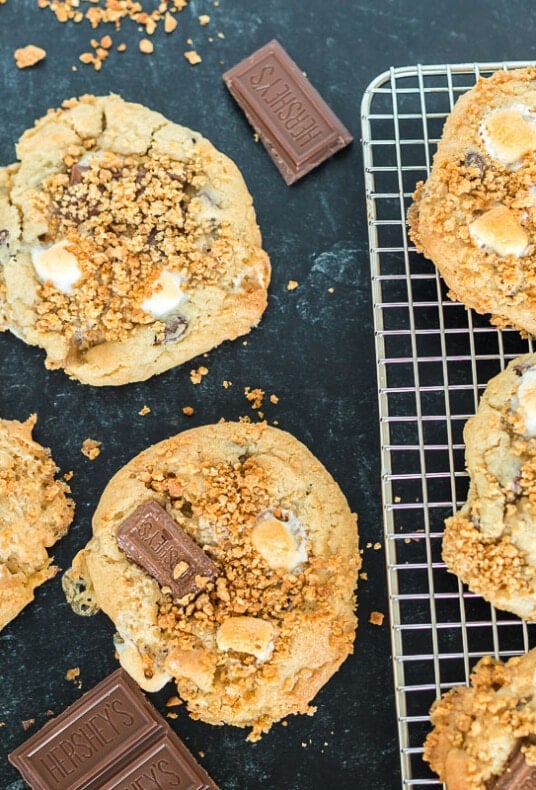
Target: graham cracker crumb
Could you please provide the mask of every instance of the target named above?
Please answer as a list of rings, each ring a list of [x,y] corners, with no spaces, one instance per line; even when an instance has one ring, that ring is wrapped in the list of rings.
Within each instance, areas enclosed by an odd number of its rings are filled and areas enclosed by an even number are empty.
[[[203,376],[207,375],[209,371],[205,366],[201,366],[194,370],[190,371],[190,379],[193,384],[199,384],[202,380]]]
[[[191,406],[185,406],[182,408],[182,412],[187,416],[192,416],[194,413],[194,408]]]
[[[297,281],[293,280],[289,280],[287,284],[287,290],[291,291],[296,289],[297,288],[299,284]]]
[[[259,410],[262,406],[265,393],[262,389],[258,388],[252,389],[249,387],[245,387],[244,392],[246,398],[251,404],[252,409]]]
[[[379,542],[375,542],[372,547],[373,549],[373,550],[377,551],[381,549],[382,548],[382,544]]]
[[[279,403],[279,397],[275,394],[271,394],[269,399],[272,404],[276,404]]]
[[[199,23],[201,26],[205,26],[209,24],[210,20],[210,16],[207,14],[202,14],[198,17]]]
[[[184,51],[184,56],[188,61],[191,65],[195,65],[201,62],[203,60],[195,50]]]
[[[224,380],[222,383],[222,385],[224,389],[228,389],[231,385],[232,387],[232,382],[228,380]]]
[[[101,451],[100,448],[102,442],[88,438],[83,441],[81,449],[82,454],[86,456],[89,460],[93,460],[99,456]]]
[[[173,32],[177,28],[178,24],[177,20],[167,11],[164,18],[164,31],[169,34]]]
[[[35,718],[29,718],[31,719],[23,720],[22,722],[22,726],[25,731],[29,729],[35,722]]]
[[[336,290],[332,287],[331,287],[329,288],[328,289],[328,293],[333,294],[335,291]]]
[[[144,416],[150,413],[151,412],[151,408],[149,406],[145,405],[139,410],[138,414],[141,416]]]
[[[73,478],[74,476],[74,471],[70,470],[70,471],[64,473],[63,476],[64,480],[67,482]]]
[[[65,679],[70,681],[74,680],[79,677],[80,673],[80,669],[77,667],[73,667],[75,668],[70,669],[66,672]]]
[[[117,47],[117,52],[123,53],[122,52],[126,51],[127,47],[126,43],[120,43]]]
[[[148,39],[141,39],[139,43],[139,51],[145,54],[150,54],[154,52],[154,44]]]
[[[374,611],[373,610],[370,614],[369,621],[372,625],[381,626],[383,623],[384,618],[384,614],[380,612]]]
[[[14,53],[14,57],[18,68],[22,69],[30,67],[43,60],[46,56],[46,51],[43,49],[35,45],[30,44],[24,47],[16,49]]]
[[[166,714],[166,717],[170,719],[176,719],[178,718],[178,714],[174,712],[170,711],[169,710]]]
[[[368,580],[368,573],[366,572],[362,572],[359,574],[359,578],[365,581]]]
[[[181,699],[180,698],[176,696],[172,696],[166,701],[165,706],[168,707],[173,707],[178,706],[183,704]]]

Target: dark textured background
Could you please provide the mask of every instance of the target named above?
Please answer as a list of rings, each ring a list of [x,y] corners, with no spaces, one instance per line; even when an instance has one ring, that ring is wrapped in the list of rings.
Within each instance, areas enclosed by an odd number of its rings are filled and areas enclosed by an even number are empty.
[[[100,73],[77,62],[93,34],[87,23],[60,25],[50,11],[37,9],[36,0],[10,0],[0,7],[0,166],[15,160],[14,142],[38,116],[74,94],[115,92],[160,111],[169,118],[202,132],[239,164],[254,198],[259,222],[274,269],[268,311],[245,345],[239,340],[150,381],[115,389],[91,389],[43,368],[41,351],[28,347],[9,334],[0,335],[0,417],[24,420],[34,410],[40,415],[34,437],[50,448],[61,469],[76,472],[71,484],[78,511],[69,535],[54,549],[56,561],[63,569],[89,536],[91,515],[108,478],[139,450],[184,428],[253,413],[243,394],[244,386],[259,387],[280,397],[278,405],[265,404],[266,417],[303,440],[336,477],[359,518],[367,581],[359,585],[360,626],[354,654],[317,697],[318,711],[314,717],[289,717],[287,727],[276,726],[256,745],[245,744],[245,731],[193,722],[182,708],[173,726],[224,790],[264,788],[381,790],[400,787],[388,628],[368,624],[370,610],[387,611],[383,552],[364,547],[382,539],[374,359],[359,123],[359,99],[370,80],[393,65],[534,58],[535,18],[530,1],[505,4],[497,0],[414,2],[322,0],[221,0],[218,8],[206,0],[193,0],[179,16],[179,28],[169,37],[160,29],[154,36],[155,54],[143,57],[136,48],[141,34],[133,23],[125,22],[120,35],[102,26],[97,32],[129,44],[126,54],[113,52]],[[0,788],[22,788],[5,755],[26,737],[21,721],[36,718],[29,734],[46,720],[48,708],[58,713],[82,693],[65,675],[68,669],[79,666],[83,689],[88,689],[116,667],[111,638],[114,629],[104,616],[80,619],[65,605],[59,577],[40,588],[35,602],[0,634],[0,757]],[[223,85],[222,72],[276,36],[355,136],[355,144],[291,188],[286,186]],[[46,48],[47,61],[23,72],[14,67],[13,50],[30,42]],[[90,463],[79,451],[87,436],[103,441],[101,457]],[[189,36],[204,61],[192,68],[182,56]],[[205,363],[210,371],[199,386],[190,383],[189,370]],[[152,697],[160,710],[171,690]],[[201,29],[197,17],[209,13],[211,24]],[[185,418],[182,406],[194,405],[194,417]],[[286,290],[289,278],[300,282],[295,292]],[[146,403],[152,412],[142,418],[137,412]],[[226,391],[221,385],[225,378],[234,384]]]

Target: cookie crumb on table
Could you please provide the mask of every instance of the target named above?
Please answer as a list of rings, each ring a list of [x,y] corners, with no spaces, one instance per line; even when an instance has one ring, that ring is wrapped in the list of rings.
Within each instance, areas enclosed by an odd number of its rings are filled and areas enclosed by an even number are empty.
[[[262,406],[265,393],[261,388],[257,388],[251,389],[248,385],[244,389],[244,393],[247,400],[250,401],[252,409],[260,409]]]
[[[207,14],[200,14],[198,18],[199,23],[201,26],[205,26],[209,24],[210,20],[210,16]]]
[[[24,730],[28,730],[35,722],[35,718],[29,718],[31,719],[23,720],[22,723],[22,727]]]
[[[139,410],[138,414],[141,416],[144,416],[150,413],[151,412],[151,408],[149,406],[145,405]]]
[[[88,438],[83,441],[81,449],[82,454],[86,456],[89,460],[93,460],[99,456],[101,451],[100,449],[102,442]]]
[[[291,291],[296,289],[298,287],[299,283],[295,280],[289,280],[287,284],[287,290]]]
[[[193,384],[197,384],[201,383],[203,377],[209,373],[208,368],[204,366],[201,366],[196,369],[190,372],[190,379]]]
[[[154,52],[154,44],[148,39],[145,38],[140,40],[139,45],[139,50],[144,54],[150,54]]]
[[[185,406],[182,408],[182,412],[187,416],[192,416],[194,413],[194,408],[191,406]]]
[[[369,623],[370,623],[377,626],[381,626],[383,623],[384,618],[384,614],[380,612],[375,611],[371,611],[369,619]]]
[[[46,51],[40,47],[30,44],[24,47],[16,49],[14,53],[14,57],[18,68],[22,69],[30,67],[43,60],[46,56]]]
[[[189,50],[184,52],[184,56],[188,61],[191,65],[195,65],[201,62],[203,60],[195,50]]]

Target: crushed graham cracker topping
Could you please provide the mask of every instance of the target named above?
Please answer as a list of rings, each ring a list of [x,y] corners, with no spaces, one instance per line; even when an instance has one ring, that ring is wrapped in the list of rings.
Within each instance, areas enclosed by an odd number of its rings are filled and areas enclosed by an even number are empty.
[[[162,156],[120,156],[110,153],[92,155],[92,141],[86,140],[91,157],[85,165],[84,149],[75,147],[65,158],[65,171],[47,178],[35,199],[36,206],[48,217],[49,231],[42,240],[45,246],[66,239],[68,249],[77,259],[82,275],[70,294],[60,291],[50,281],[42,284],[37,327],[39,331],[61,332],[81,350],[102,342],[124,339],[135,326],[155,323],[155,342],[163,342],[165,325],[140,307],[151,294],[151,288],[165,265],[167,270],[181,275],[184,293],[199,284],[212,284],[218,281],[232,252],[229,229],[213,220],[201,220],[196,215],[199,209],[196,193],[206,182],[200,162],[195,156],[186,165]]]
[[[231,616],[244,615],[273,620],[281,626],[284,614],[322,597],[322,588],[316,588],[315,559],[293,572],[284,572],[271,568],[253,546],[252,533],[260,513],[269,512],[285,522],[289,512],[277,498],[261,465],[253,457],[234,463],[203,466],[200,471],[205,483],[198,495],[178,477],[165,476],[154,471],[144,476],[143,482],[150,490],[169,498],[170,511],[181,527],[187,532],[189,519],[208,518],[213,525],[216,540],[202,546],[221,572],[215,583],[209,583],[202,594],[181,604],[174,602],[168,594],[162,597],[158,622],[172,644],[191,647],[203,632],[209,633]],[[248,656],[242,660],[246,665],[255,665],[254,657]]]

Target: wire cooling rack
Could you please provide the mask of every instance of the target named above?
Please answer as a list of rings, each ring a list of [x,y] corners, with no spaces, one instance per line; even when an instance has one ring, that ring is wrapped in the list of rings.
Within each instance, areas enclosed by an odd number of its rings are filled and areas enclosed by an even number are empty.
[[[416,183],[426,178],[443,125],[458,96],[473,86],[479,75],[530,64],[517,62],[394,68],[376,78],[365,92],[362,104],[362,125],[379,398],[383,508],[395,686],[403,787],[436,787],[441,784],[422,759],[422,745],[430,726],[428,712],[433,701],[448,689],[468,682],[470,671],[479,658],[487,653],[503,659],[524,652],[536,643],[534,626],[497,610],[463,587],[440,560],[444,519],[464,502],[469,482],[464,467],[463,426],[475,411],[485,383],[514,357],[533,348],[515,330],[498,331],[483,317],[448,299],[446,289],[434,266],[415,251],[407,236],[406,217]]]

